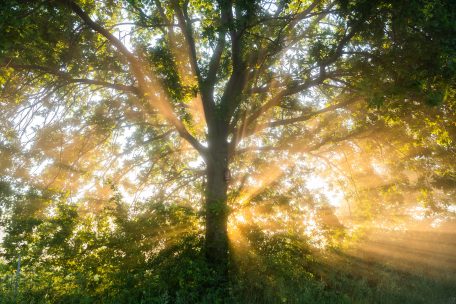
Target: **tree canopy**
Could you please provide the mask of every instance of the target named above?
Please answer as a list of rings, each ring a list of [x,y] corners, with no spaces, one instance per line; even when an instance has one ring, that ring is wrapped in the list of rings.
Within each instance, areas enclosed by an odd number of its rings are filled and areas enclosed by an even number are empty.
[[[61,272],[63,290],[83,286],[103,295],[103,291],[94,287],[100,279],[111,282],[103,288],[140,281],[137,276],[154,280],[153,266],[165,264],[175,252],[191,252],[199,258],[182,255],[189,270],[199,271],[190,260],[206,261],[215,279],[204,284],[220,286],[226,282],[229,266],[241,239],[254,238],[262,249],[259,234],[305,236],[315,248],[330,247],[356,223],[398,223],[408,217],[427,216],[441,221],[455,216],[456,176],[456,105],[454,84],[456,79],[456,4],[452,1],[415,0],[411,1],[285,0],[257,1],[155,0],[97,1],[47,0],[31,1],[9,0],[0,2],[0,189],[4,260],[12,266],[21,253],[24,266],[46,273]],[[130,277],[120,276],[122,264],[133,269]],[[174,281],[169,267],[161,274]],[[202,257],[188,249],[201,246]],[[71,277],[79,271],[91,273],[83,277]]]

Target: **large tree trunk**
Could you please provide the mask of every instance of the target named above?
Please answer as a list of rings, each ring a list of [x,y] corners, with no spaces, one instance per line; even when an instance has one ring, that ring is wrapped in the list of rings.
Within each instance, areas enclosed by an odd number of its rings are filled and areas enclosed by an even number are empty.
[[[227,280],[228,262],[228,243],[227,222],[228,218],[227,195],[227,182],[226,173],[228,169],[227,150],[227,140],[222,136],[209,141],[209,156],[207,160],[207,175],[206,194],[206,233],[205,254],[210,266],[217,274],[222,282]]]

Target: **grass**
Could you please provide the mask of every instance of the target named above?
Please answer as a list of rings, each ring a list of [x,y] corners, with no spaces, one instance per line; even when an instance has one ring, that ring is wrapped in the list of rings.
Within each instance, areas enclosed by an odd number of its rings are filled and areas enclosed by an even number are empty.
[[[0,290],[0,303],[253,303],[332,303],[378,303],[397,304],[412,303],[456,304],[455,246],[450,235],[427,234],[422,231],[406,233],[372,234],[345,249],[338,248],[322,251],[312,249],[304,239],[291,235],[279,235],[269,236],[253,229],[247,237],[250,241],[248,245],[234,247],[229,284],[224,288],[212,287],[211,274],[201,255],[201,238],[193,237],[184,240],[173,248],[166,250],[151,263],[138,264],[131,268],[127,266],[103,279],[84,285],[68,278],[59,277],[55,274],[37,271],[33,275],[25,270],[21,279],[19,294],[14,294],[14,274],[11,269],[8,276],[4,267]],[[82,272],[79,277],[88,275]]]

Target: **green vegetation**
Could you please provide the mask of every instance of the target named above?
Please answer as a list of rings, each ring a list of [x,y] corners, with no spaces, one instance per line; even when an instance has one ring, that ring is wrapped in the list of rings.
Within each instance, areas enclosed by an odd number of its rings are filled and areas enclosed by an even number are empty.
[[[0,303],[445,303],[456,303],[455,278],[456,159],[456,1],[448,0],[58,0],[4,0],[0,2]]]
[[[454,275],[454,243],[445,250],[440,250],[452,242],[454,235],[446,236],[437,232],[428,232],[427,237],[423,237],[424,232],[415,233],[407,232],[398,240],[383,249],[395,251],[394,243],[416,251],[414,255],[396,260],[391,256],[386,256],[387,261],[370,254],[361,254],[369,240],[350,241],[350,249],[344,249],[339,246],[320,250],[312,249],[307,240],[300,235],[281,233],[270,236],[257,228],[247,224],[240,227],[249,243],[233,243],[228,284],[221,290],[203,255],[203,236],[196,226],[191,226],[197,218],[187,210],[180,208],[167,208],[161,205],[151,205],[149,210],[142,210],[136,218],[126,219],[122,204],[113,200],[112,206],[91,219],[77,220],[75,213],[70,213],[74,218],[68,218],[68,206],[59,205],[59,211],[52,219],[35,221],[27,237],[34,237],[33,246],[24,246],[22,250],[22,270],[19,283],[19,292],[15,293],[16,276],[14,272],[14,263],[2,265],[1,303],[438,303],[447,304],[454,300],[456,283]],[[404,267],[408,261],[421,256],[425,251],[407,245],[411,237],[418,237],[419,242],[433,242],[434,250],[426,259],[437,264],[416,263],[409,269]],[[437,259],[443,254],[452,259],[453,264],[446,265]],[[68,235],[57,233],[70,230],[77,225],[77,232]],[[113,232],[107,223],[111,220],[118,227]],[[169,230],[182,232],[171,237],[166,237]],[[13,239],[7,237],[4,243],[7,247]],[[390,233],[387,239],[391,240],[395,233]],[[15,254],[12,250],[7,250],[7,254]]]

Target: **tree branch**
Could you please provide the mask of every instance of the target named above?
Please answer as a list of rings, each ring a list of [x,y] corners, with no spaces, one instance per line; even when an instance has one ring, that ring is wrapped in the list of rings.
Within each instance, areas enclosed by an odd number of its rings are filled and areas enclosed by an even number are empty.
[[[211,87],[213,87],[216,82],[216,76],[219,68],[221,57],[222,54],[224,49],[225,43],[225,33],[224,31],[220,31],[216,47],[210,61],[207,76],[205,80],[205,84]]]
[[[295,138],[288,138],[284,144],[277,146],[269,145],[271,146],[255,147],[248,147],[235,151],[235,155],[239,155],[247,152],[254,151],[286,151],[294,153],[307,153],[318,150],[328,144],[334,144],[348,140],[367,137],[375,131],[374,129],[367,130],[363,128],[360,128],[342,136],[336,137],[329,136],[323,139],[319,142],[312,145],[304,145],[295,142]]]
[[[295,83],[284,89],[278,93],[267,102],[260,107],[251,115],[241,122],[241,126],[237,130],[234,128],[233,134],[234,138],[231,144],[230,150],[234,151],[236,145],[245,136],[246,132],[259,117],[273,107],[278,106],[284,97],[296,94],[313,86],[321,84],[325,80],[335,75],[331,74],[328,74],[326,70],[327,67],[339,59],[343,52],[344,48],[353,37],[354,37],[363,21],[364,20],[359,20],[352,28],[349,33],[345,35],[339,42],[331,55],[320,62],[318,66],[320,70],[318,77],[300,84]],[[316,6],[318,1],[315,1],[309,8],[305,10],[306,14],[310,13],[311,9]]]
[[[237,144],[243,139],[257,133],[262,130],[269,128],[273,128],[278,126],[287,125],[299,122],[303,122],[308,120],[318,115],[332,111],[343,107],[352,103],[356,101],[356,97],[354,97],[342,102],[335,104],[329,106],[319,110],[297,117],[286,119],[278,120],[268,123],[263,124],[254,128],[246,129],[244,124],[244,129],[240,129],[240,131],[234,133],[233,140],[230,147],[230,153],[232,156],[235,152]]]
[[[87,13],[77,4],[71,0],[58,0],[60,3],[69,8],[75,13],[91,28],[106,38],[127,60],[135,75],[140,82],[144,77],[139,60],[128,50],[122,42],[113,35],[106,29],[97,23],[93,21]],[[140,75],[143,77],[138,77]]]
[[[10,67],[20,70],[33,70],[42,72],[47,74],[51,74],[56,76],[60,79],[65,81],[69,83],[79,83],[84,84],[95,85],[113,89],[126,92],[132,93],[136,95],[140,94],[139,88],[135,86],[131,85],[126,85],[118,83],[113,83],[105,81],[95,79],[83,78],[72,78],[71,74],[67,72],[60,71],[56,69],[50,67],[42,66],[38,65],[16,64],[11,60],[3,60],[8,62],[3,66]]]
[[[326,75],[322,75],[320,74],[317,78],[310,80],[300,84],[296,83],[296,82],[279,92],[250,116],[246,120],[244,124],[248,127],[257,119],[263,114],[273,107],[279,105],[283,98],[288,96],[293,95],[314,86],[322,83],[326,79]]]
[[[236,29],[232,6],[232,1],[219,1],[222,16],[228,26],[231,40],[231,51],[232,71],[223,93],[221,100],[221,105],[225,114],[225,123],[227,128],[233,114],[240,102],[240,96],[247,81],[247,68],[243,58],[242,57],[241,43],[242,35],[242,30],[238,32]]]
[[[191,21],[188,16],[187,7],[181,8],[177,0],[173,0],[172,2],[178,21],[178,23],[184,35],[189,51],[189,55],[190,63],[200,85],[202,81],[201,75],[197,60],[197,55],[195,41],[193,36],[193,32],[192,28]]]
[[[213,56],[211,59],[209,75],[206,79],[203,79],[198,65],[196,47],[190,18],[188,17],[187,8],[181,8],[177,0],[173,0],[172,3],[174,10],[175,10],[179,25],[183,33],[189,52],[189,57],[190,63],[195,74],[196,75],[201,94],[205,117],[206,121],[209,125],[214,126],[214,114],[213,89],[215,82],[215,75],[217,71],[220,58],[223,50],[224,42],[224,37],[220,36],[219,41]]]
[[[128,62],[131,69],[139,84],[139,89],[142,97],[147,99],[152,105],[158,109],[165,118],[167,120],[176,128],[180,136],[189,142],[200,154],[205,155],[206,153],[206,148],[199,143],[197,139],[190,134],[181,120],[176,115],[169,102],[166,101],[159,98],[152,98],[152,94],[153,90],[147,80],[148,79],[144,73],[141,63],[136,56],[135,56],[127,49],[123,43],[102,26],[92,20],[88,14],[77,4],[71,0],[58,0],[60,3],[69,8],[79,16],[89,27],[103,36],[125,57]],[[160,95],[166,96],[162,91]]]
[[[279,120],[274,121],[267,124],[265,124],[256,129],[256,131],[258,131],[267,128],[271,128],[295,123],[300,122],[306,121],[320,114],[321,114],[337,109],[339,109],[347,105],[348,105],[356,100],[357,99],[353,98],[340,103],[334,104],[319,110],[297,117]]]

